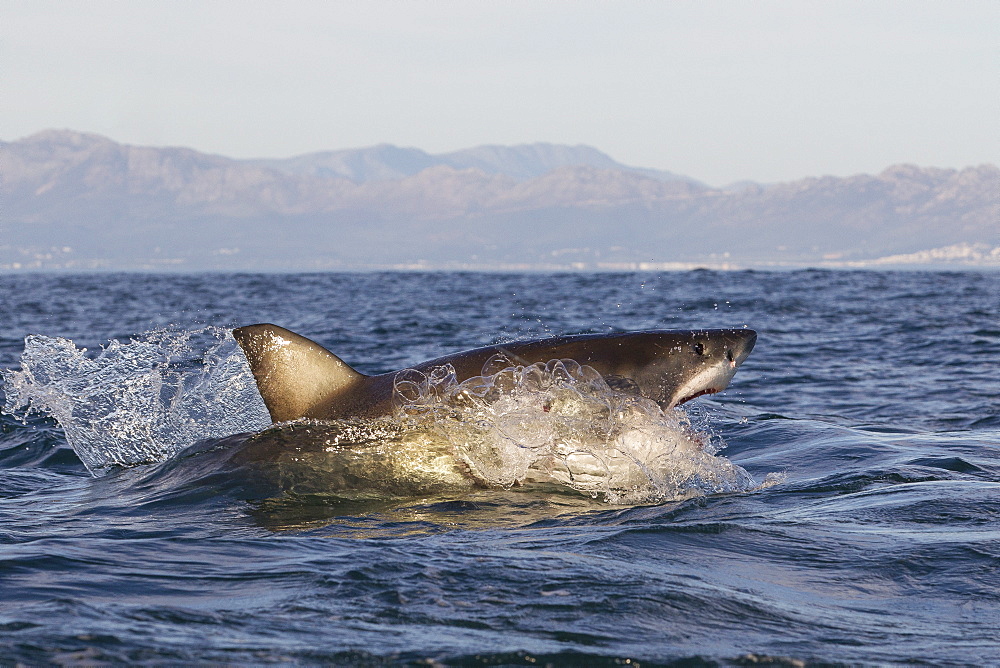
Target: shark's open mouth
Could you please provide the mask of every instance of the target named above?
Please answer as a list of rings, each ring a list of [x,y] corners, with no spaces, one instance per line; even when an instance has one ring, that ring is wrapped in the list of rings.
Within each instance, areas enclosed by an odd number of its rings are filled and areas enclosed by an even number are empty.
[[[678,406],[701,396],[718,393],[722,390],[715,388],[709,388],[700,391],[691,395],[685,397],[679,400],[674,406]]]

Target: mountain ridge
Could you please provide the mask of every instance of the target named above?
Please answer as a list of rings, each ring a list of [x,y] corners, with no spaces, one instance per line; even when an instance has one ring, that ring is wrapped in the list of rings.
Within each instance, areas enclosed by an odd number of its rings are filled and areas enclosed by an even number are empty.
[[[145,268],[164,266],[192,269],[252,269],[361,268],[395,266],[555,266],[579,268],[632,263],[691,263],[739,266],[826,266],[891,257],[928,258],[927,262],[947,263],[951,257],[990,264],[991,254],[919,253],[963,244],[1000,246],[1000,171],[993,164],[954,170],[894,164],[876,175],[824,176],[768,185],[745,183],[733,188],[712,188],[687,177],[624,166],[592,147],[537,144],[508,147],[486,146],[438,155],[386,145],[273,160],[239,160],[182,147],[145,147],[120,144],[99,135],[51,129],[14,142],[0,142],[0,269]]]

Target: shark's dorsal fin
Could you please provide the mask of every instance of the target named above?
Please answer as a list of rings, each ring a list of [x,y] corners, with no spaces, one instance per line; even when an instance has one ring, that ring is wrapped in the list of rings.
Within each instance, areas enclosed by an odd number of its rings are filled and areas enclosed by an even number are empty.
[[[323,418],[323,408],[341,394],[366,377],[320,345],[287,329],[271,324],[258,324],[233,329],[233,335],[245,354],[265,404],[274,422],[282,422],[305,417]]]

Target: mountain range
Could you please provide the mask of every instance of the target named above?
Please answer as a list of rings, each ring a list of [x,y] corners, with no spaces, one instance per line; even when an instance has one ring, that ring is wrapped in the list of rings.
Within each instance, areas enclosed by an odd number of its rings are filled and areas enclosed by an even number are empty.
[[[390,145],[315,153],[284,159],[240,160],[183,149],[123,145],[101,136],[65,130],[48,130],[20,140],[0,143],[0,270],[345,270],[379,268],[524,269],[641,269],[830,266],[1000,266],[1000,169],[988,164],[957,170],[895,164],[876,175],[828,176],[767,185],[746,182],[719,189],[671,172],[626,166],[592,147],[545,144],[479,147],[440,155]]]

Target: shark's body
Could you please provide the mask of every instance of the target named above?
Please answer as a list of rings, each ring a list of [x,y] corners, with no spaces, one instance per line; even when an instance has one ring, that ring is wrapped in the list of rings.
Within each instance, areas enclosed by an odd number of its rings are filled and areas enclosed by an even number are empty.
[[[667,409],[704,394],[725,390],[735,371],[752,350],[757,334],[750,329],[718,329],[714,330],[659,330],[625,333],[566,336],[495,345],[445,356],[411,367],[423,373],[440,366],[451,365],[459,382],[482,374],[484,365],[500,354],[514,365],[526,365],[558,359],[571,359],[595,369],[615,388],[643,395]],[[385,416],[393,412],[392,395],[397,372],[369,376],[358,372],[319,344],[272,323],[241,327],[232,332],[244,352],[273,421],[277,423],[303,418],[331,419]]]

